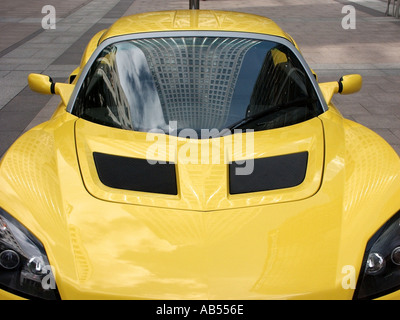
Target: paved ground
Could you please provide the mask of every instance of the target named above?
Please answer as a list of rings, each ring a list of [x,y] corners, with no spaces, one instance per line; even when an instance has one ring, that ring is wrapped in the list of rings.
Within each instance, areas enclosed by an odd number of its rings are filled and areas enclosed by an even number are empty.
[[[240,11],[264,15],[273,19],[296,40],[311,67],[318,73],[321,81],[332,81],[347,73],[360,73],[364,79],[364,87],[360,93],[349,96],[335,96],[334,101],[344,115],[371,128],[386,139],[400,154],[400,19],[383,16],[386,9],[386,0],[231,0],[207,0],[200,3],[202,9],[222,9]],[[79,62],[85,46],[92,35],[108,26],[120,16],[146,11],[182,8],[187,9],[189,0],[29,0],[29,9],[26,0],[2,0],[0,7],[0,157],[20,134],[29,128],[48,119],[58,104],[59,96],[43,96],[31,92],[27,86],[27,76],[31,71],[47,74],[60,81],[64,81]],[[41,21],[46,14],[41,12],[44,5],[53,5],[56,10],[56,29],[43,30]],[[347,15],[341,11],[346,4],[355,7],[356,19],[356,29],[343,29],[342,20]]]

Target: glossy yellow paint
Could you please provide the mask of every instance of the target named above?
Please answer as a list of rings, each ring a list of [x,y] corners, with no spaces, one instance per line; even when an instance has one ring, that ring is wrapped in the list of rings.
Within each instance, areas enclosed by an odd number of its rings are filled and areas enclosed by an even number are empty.
[[[302,199],[310,197],[318,191],[321,183],[322,175],[324,146],[322,125],[320,119],[316,118],[302,124],[274,130],[253,133],[228,135],[222,138],[194,140],[170,136],[163,134],[152,134],[109,128],[82,120],[78,120],[76,124],[76,136],[78,157],[84,182],[87,189],[96,198],[123,203],[193,210],[216,210],[254,206]],[[99,152],[116,155],[161,161],[171,161],[177,164],[178,179],[178,196],[169,196],[147,193],[113,189],[105,186],[100,182],[93,159],[93,152]],[[309,153],[308,169],[304,182],[298,186],[284,190],[276,190],[251,194],[229,195],[228,188],[228,162],[256,158],[261,158],[285,154],[295,153],[304,151]],[[282,139],[288,142],[282,144]]]
[[[51,120],[23,134],[0,161],[0,206],[21,222],[44,244],[50,263],[54,268],[58,289],[63,299],[131,299],[135,298],[170,299],[351,299],[355,290],[342,288],[344,266],[353,266],[359,272],[367,241],[400,207],[400,159],[384,140],[367,128],[343,118],[328,98],[329,110],[317,118],[289,127],[254,133],[254,158],[306,151],[310,154],[306,177],[301,185],[290,189],[232,196],[227,191],[227,161],[244,159],[243,152],[235,152],[229,137],[191,141],[181,138],[112,129],[85,121],[65,112],[65,101],[61,103]],[[154,143],[163,139],[171,147],[153,154],[161,160],[173,160],[177,163],[179,196],[157,196],[145,193],[123,192],[103,186],[96,175],[91,154],[95,151],[143,158]],[[270,20],[237,13],[179,11],[140,15],[121,19],[101,39],[126,33],[178,29],[187,30],[204,29],[270,33],[285,36]],[[211,152],[191,154],[190,159],[200,164],[186,163],[179,151],[188,146]],[[325,96],[333,96],[337,83],[320,84]],[[89,46],[82,61],[86,61],[100,38],[99,33]],[[212,154],[218,151],[219,164],[204,164],[204,159],[212,160]],[[246,147],[248,134],[243,133],[239,145]],[[0,298],[19,298],[0,290]],[[400,297],[397,291],[389,296],[392,300]]]
[[[28,77],[28,82],[30,89],[36,92],[43,94],[56,94],[60,96],[64,105],[67,105],[75,86],[73,84],[61,83],[53,83],[52,79],[49,76],[40,74],[31,73]]]
[[[282,130],[270,131],[272,139],[260,136],[269,155],[308,149],[324,153],[323,176],[317,188],[306,197],[298,190],[283,190],[283,199],[269,197],[267,193],[226,201],[226,178],[190,180],[190,165],[179,171],[180,199],[173,205],[171,199],[156,197],[150,202],[148,194],[127,195],[126,199],[100,199],[99,194],[91,195],[87,176],[82,183],[79,165],[86,161],[84,153],[104,147],[103,152],[114,152],[118,149],[119,154],[136,156],[147,143],[133,132],[120,133],[112,129],[93,125],[66,113],[24,134],[12,147],[2,161],[0,169],[0,206],[21,221],[44,243],[51,264],[55,267],[57,283],[62,299],[136,298],[187,299],[258,299],[271,298],[300,299],[313,298],[350,299],[354,291],[342,289],[343,267],[350,264],[359,270],[366,243],[371,235],[400,207],[400,168],[399,159],[390,146],[370,130],[342,118],[332,105],[330,110],[317,119]],[[319,139],[312,136],[307,143],[300,132],[315,129],[322,125],[326,142],[321,147]],[[207,190],[219,190],[214,195],[225,196],[214,202]],[[74,134],[76,129],[78,139],[79,158],[76,157]],[[296,194],[296,201],[284,200],[285,192],[287,197]],[[322,163],[315,155],[315,165]],[[211,203],[201,202],[208,196]],[[132,137],[136,143],[131,152]],[[114,144],[107,142],[118,137]],[[89,135],[83,139],[82,131]],[[313,183],[313,179],[303,184]],[[192,187],[192,197],[188,192]]]
[[[102,30],[95,34],[89,42],[82,56],[80,65],[80,69],[83,69],[84,65],[85,66],[93,52],[95,51],[99,43],[100,39],[102,36],[106,31],[107,30]]]
[[[0,290],[0,299],[3,300],[27,300],[20,297],[3,290]]]
[[[46,75],[32,73],[28,75],[28,84],[31,90],[41,94],[45,94],[49,95],[52,94],[51,88],[52,82],[50,77]]]
[[[332,99],[334,95],[335,94],[339,93],[339,83],[336,81],[333,81],[329,82],[319,83],[319,86],[323,96],[324,97],[327,104],[330,104]]]
[[[345,95],[348,94],[352,94],[357,92],[361,90],[362,86],[362,76],[358,74],[353,74],[349,75],[346,75],[342,77],[339,81],[340,85],[341,85],[341,89],[340,93]]]
[[[349,74],[351,75],[346,75],[342,77],[339,81],[319,83],[319,86],[327,104],[330,104],[334,94],[340,93],[346,95],[355,93],[361,90],[362,84],[362,76],[358,74]]]
[[[285,32],[272,20],[262,16],[237,12],[209,10],[177,10],[173,11],[148,12],[124,17],[119,19],[108,29],[103,30],[99,32],[91,39],[86,48],[82,57],[80,65],[80,71],[81,71],[99,44],[105,40],[113,37],[137,33],[155,32],[164,31],[204,30],[211,31],[231,31],[255,33],[268,34],[285,38],[292,42],[298,48],[297,44],[291,36]]]
[[[117,36],[135,33],[139,33],[163,31],[203,30],[210,31],[231,31],[255,33],[268,34],[290,39],[288,35],[274,22],[266,17],[250,14],[237,12],[202,10],[178,10],[176,11],[166,11],[142,13],[131,16],[123,17],[115,22],[100,38],[100,43],[106,39]]]

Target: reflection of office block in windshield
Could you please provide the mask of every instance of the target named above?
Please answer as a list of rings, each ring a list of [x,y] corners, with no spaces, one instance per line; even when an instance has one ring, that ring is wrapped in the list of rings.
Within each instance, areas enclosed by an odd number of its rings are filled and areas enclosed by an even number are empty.
[[[320,113],[320,106],[308,74],[294,53],[283,44],[265,40],[225,37],[191,37],[150,38],[122,41],[109,45],[103,49],[90,69],[77,96],[75,110],[76,114],[104,125],[138,131],[148,131],[156,128],[169,133],[168,123],[175,121],[177,133],[187,127],[198,133],[203,129],[231,130],[236,129],[253,129],[257,131],[292,125],[309,119]]]
[[[261,41],[256,40],[228,38],[192,38],[149,39],[136,41],[135,44],[144,52],[153,76],[156,80],[157,88],[165,118],[177,121],[180,128],[188,127],[195,128],[221,128],[226,122],[235,88],[244,57],[248,50]]]
[[[299,63],[292,53],[282,46],[278,46],[269,51],[265,57],[261,70],[258,76],[253,89],[249,105],[247,109],[246,116],[250,119],[254,118],[259,120],[260,126],[266,129],[276,128],[294,124],[309,119],[313,113],[309,111],[316,108],[316,99],[311,98],[313,89]]]

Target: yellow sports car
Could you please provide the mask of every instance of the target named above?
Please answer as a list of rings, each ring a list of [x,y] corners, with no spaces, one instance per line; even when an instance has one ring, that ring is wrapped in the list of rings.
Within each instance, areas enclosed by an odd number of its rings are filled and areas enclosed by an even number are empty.
[[[400,160],[394,150],[374,132],[343,117],[330,100],[335,93],[348,94],[359,91],[363,82],[360,75],[345,75],[338,81],[320,83],[302,56],[294,40],[271,20],[260,16],[235,12],[196,10],[179,10],[144,13],[121,18],[108,29],[97,33],[88,44],[78,68],[72,72],[68,83],[54,83],[48,75],[30,74],[28,80],[31,89],[40,93],[61,95],[61,102],[51,119],[27,132],[17,140],[0,162],[0,297],[4,299],[30,298],[53,299],[342,299],[400,298]]]

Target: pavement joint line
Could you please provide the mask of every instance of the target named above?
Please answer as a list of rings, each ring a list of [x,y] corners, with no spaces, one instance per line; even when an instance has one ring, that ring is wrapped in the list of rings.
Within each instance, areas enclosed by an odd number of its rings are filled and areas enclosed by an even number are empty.
[[[370,9],[383,13],[385,13],[386,10],[387,9],[382,7],[382,3],[381,1],[373,0],[375,1],[365,0],[347,0],[348,2],[364,6],[369,8]]]
[[[42,108],[30,119],[32,111],[28,114],[11,108],[3,109],[11,103],[17,103],[15,99],[24,99],[27,90],[27,75],[32,72],[41,73],[48,72],[57,81],[64,81],[79,62],[73,64],[53,64],[61,56],[72,46],[76,44],[85,34],[98,24],[110,25],[117,19],[112,16],[122,16],[126,9],[131,6],[134,0],[89,0],[72,10],[66,15],[57,21],[57,30],[48,30],[40,29],[29,36],[0,52],[0,94],[0,118],[12,115],[20,124],[17,136],[17,131],[0,130],[1,137],[0,142],[0,158],[16,138],[28,129],[49,119],[59,103],[60,98],[56,96],[50,96],[45,104],[39,103]],[[27,58],[21,50],[30,50],[33,55]],[[49,51],[43,58],[39,53],[45,49]],[[10,78],[12,82],[4,84],[4,78]],[[15,118],[18,112],[24,119]],[[64,37],[67,32],[68,37]],[[13,55],[13,51],[18,53]]]
[[[57,28],[54,30],[46,30],[40,29],[32,34],[31,36],[24,39],[12,46],[12,50],[3,50],[0,54],[0,65],[14,64],[10,71],[11,74],[18,71],[20,65],[32,65],[32,67],[26,67],[27,71],[31,71],[33,69],[40,73],[42,72],[56,60],[62,53],[60,49],[56,49],[52,50],[52,42],[54,36],[57,35]],[[104,5],[104,1],[92,0],[77,10],[74,11],[69,15],[59,21],[56,27],[64,27],[65,24],[69,24],[68,20],[72,17],[81,16],[85,20],[80,23],[75,21],[76,30],[73,32],[69,32],[70,39],[72,42],[64,49],[66,49],[77,40],[91,27],[100,21],[102,17],[106,15],[120,0],[108,0]],[[38,59],[41,61],[34,62],[28,57],[22,57],[8,58],[18,51],[21,46],[28,47],[31,42],[35,44],[35,38],[39,36],[44,39],[43,42],[43,46],[50,52],[50,56],[51,57],[43,57],[33,58],[33,60]],[[26,87],[27,83],[26,77],[22,77],[12,84],[18,86],[21,90]],[[0,101],[0,111],[5,107],[7,103]],[[91,18],[86,18],[85,12],[91,12]],[[0,79],[0,84],[5,80]],[[98,6],[100,2],[103,6]],[[54,51],[55,56],[51,56]],[[72,40],[74,37],[75,41]],[[46,42],[46,37],[48,41]]]
[[[400,155],[400,129],[391,127],[387,128],[380,127],[379,119],[387,121],[394,119],[392,122],[396,125],[395,118],[400,119],[400,113],[384,113],[384,111],[393,108],[400,103],[393,102],[382,104],[382,108],[378,110],[371,106],[385,97],[385,89],[394,91],[397,87],[396,83],[400,85],[400,63],[341,63],[333,63],[333,61],[341,62],[347,59],[338,60],[338,56],[341,52],[337,50],[331,55],[334,60],[330,63],[319,63],[315,61],[329,62],[331,58],[325,56],[333,48],[337,46],[340,36],[336,36],[332,38],[332,44],[325,45],[322,51],[317,50],[322,46],[317,42],[310,43],[310,37],[298,37],[294,31],[293,37],[301,44],[301,39],[305,39],[307,44],[300,46],[305,55],[310,57],[309,64],[317,73],[325,78],[333,76],[337,74],[347,72],[365,74],[366,84],[368,89],[372,89],[377,88],[374,81],[381,81],[379,86],[383,88],[369,93],[369,96],[364,96],[364,99],[358,100],[357,95],[351,96],[340,96],[338,106],[343,110],[346,117],[352,120],[363,120],[359,123],[369,125],[377,130],[379,134],[389,136],[391,144]],[[372,0],[334,0],[333,5],[339,8],[344,5],[354,4],[358,13],[357,20],[362,25],[366,25],[371,26],[372,32],[376,27],[379,31],[387,22],[392,31],[399,26],[400,19],[396,19],[390,16],[383,16],[386,9],[386,1]],[[340,24],[340,20],[343,16],[339,10],[332,16],[321,10],[323,16],[318,15],[319,10],[315,16],[311,14],[307,18],[301,12],[293,18],[286,15],[271,18],[285,29],[285,22],[291,27],[291,23],[297,23],[301,24],[306,23],[308,27],[314,23],[319,24],[324,23],[324,30],[329,30],[333,22]],[[46,62],[38,67],[46,72],[54,74],[58,77],[63,77],[75,68],[70,64],[54,64],[54,60],[48,60],[46,57]],[[89,30],[90,26],[84,26],[86,15],[94,14],[84,10],[75,16],[69,15],[63,18],[58,22],[57,27],[64,25],[65,29],[63,32],[68,33],[68,25],[77,24],[86,28],[85,30]],[[9,58],[7,66],[0,62],[0,69],[3,77],[8,76],[19,68],[35,68],[34,64],[27,60],[22,64],[18,63],[18,59],[13,59]],[[83,28],[72,28],[73,36],[69,39],[62,38],[52,35],[48,36],[46,31],[46,38],[52,38],[49,44],[65,42],[68,48],[85,32]],[[150,10],[162,1],[144,2],[146,0],[135,0],[130,9],[134,11]],[[47,46],[47,39],[42,39],[38,36],[29,41],[27,48],[40,48],[40,45]],[[31,121],[31,126],[43,122],[46,112],[41,112]],[[109,17],[106,15],[102,17],[95,23],[92,26],[99,23],[111,23],[117,19],[111,19],[113,13]],[[58,105],[56,97],[52,97],[50,101],[42,109],[49,109],[54,108]],[[396,42],[394,36],[392,41],[388,45],[392,51],[400,47],[400,41]],[[344,38],[344,43],[338,44],[350,52],[346,46],[353,46],[352,42]],[[219,3],[216,1],[203,2],[203,6],[214,4],[214,5]],[[390,55],[385,61],[389,62],[394,61],[400,61],[398,59],[393,60]],[[314,3],[314,1],[304,0],[300,2]],[[166,0],[166,10],[173,1],[168,4]],[[275,2],[280,5],[276,0],[271,1],[273,7]],[[10,94],[17,88],[10,88]],[[231,9],[241,11],[239,7]],[[92,15],[90,15],[90,19],[95,20]],[[381,113],[378,118],[375,113]],[[255,2],[261,3],[261,1],[256,0]],[[372,54],[377,53],[375,49]],[[365,33],[361,28],[360,32]],[[338,30],[333,30],[334,34]],[[390,85],[388,89],[385,85]],[[375,97],[375,92],[379,94]],[[394,95],[388,97],[392,99]],[[373,60],[366,58],[367,61]],[[63,48],[60,45],[58,49]],[[374,49],[374,46],[368,47]],[[0,158],[2,153],[0,149]],[[354,58],[352,61],[357,62]],[[313,58],[314,53],[316,58]]]
[[[1,57],[14,49],[19,47],[22,44],[32,39],[44,31],[45,31],[42,27],[31,34],[27,36],[23,39],[14,44],[7,48],[1,51],[0,52],[0,57]],[[93,0],[85,0],[87,1],[75,7],[63,16],[56,18],[56,23],[57,23],[72,14],[78,10],[82,7],[86,5]],[[0,16],[0,23],[14,22],[23,23],[25,23],[24,22],[26,18],[24,17],[8,17]]]

